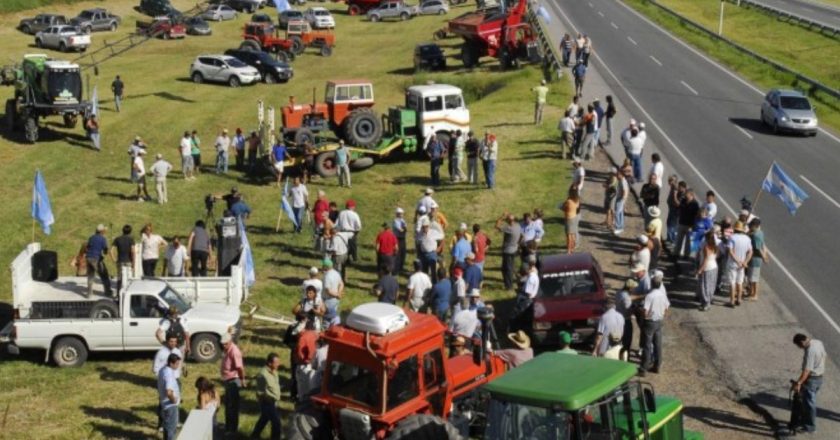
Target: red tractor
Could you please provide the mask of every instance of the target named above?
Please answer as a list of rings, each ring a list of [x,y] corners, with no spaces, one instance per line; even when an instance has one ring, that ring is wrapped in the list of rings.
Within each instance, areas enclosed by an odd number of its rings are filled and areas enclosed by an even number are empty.
[[[479,10],[459,16],[448,23],[448,31],[453,34],[462,37],[464,41],[461,51],[461,58],[465,67],[471,68],[477,65],[481,57],[488,56],[498,58],[503,68],[516,67],[521,59],[536,63],[541,59],[537,37],[526,17],[527,0],[519,0],[515,7],[509,8],[506,0],[502,0],[499,7]]]
[[[383,124],[381,118],[373,111],[374,99],[372,82],[365,80],[336,80],[327,82],[324,102],[315,102],[313,90],[313,102],[309,104],[297,104],[292,96],[289,102],[282,110],[283,133],[285,138],[293,140],[297,145],[307,141],[314,142],[314,134],[330,129],[340,138],[344,140],[350,145],[363,148],[371,148],[376,147],[383,135]]]
[[[294,58],[293,47],[293,41],[286,38],[280,37],[279,33],[271,23],[259,22],[250,22],[245,25],[243,29],[243,40],[239,48],[243,50],[264,51],[274,53],[278,61],[287,62]]]
[[[320,389],[291,416],[288,439],[374,439],[459,439],[473,427],[481,426],[482,403],[476,388],[502,375],[506,371],[505,361],[485,350],[492,333],[492,309],[479,309],[478,314],[481,320],[481,340],[474,339],[474,353],[448,356],[446,338],[447,329],[435,316],[407,311],[387,303],[368,303],[356,307],[348,316],[345,324],[333,326],[321,336],[328,345],[327,356]]]
[[[346,0],[345,2],[348,6],[348,14],[352,16],[360,15],[364,15],[370,10],[379,6],[382,0]]]

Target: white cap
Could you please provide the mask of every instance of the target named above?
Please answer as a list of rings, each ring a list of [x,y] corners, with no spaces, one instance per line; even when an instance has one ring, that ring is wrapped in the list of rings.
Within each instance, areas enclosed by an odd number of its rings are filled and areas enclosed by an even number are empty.
[[[431,188],[426,188],[424,191],[424,192],[426,195],[430,195],[434,193],[434,190]]]
[[[465,223],[460,223],[459,228],[460,231],[466,231],[468,228],[467,224]]]
[[[162,154],[161,153],[157,153],[156,155],[156,159],[158,159],[159,160],[163,158]]]
[[[222,344],[226,344],[232,341],[232,337],[230,333],[228,332],[226,332],[221,335],[221,342]]]
[[[637,121],[636,120],[631,118],[629,122],[629,125],[633,126],[637,125]]]
[[[433,200],[431,204],[430,202],[430,209],[436,209],[440,206],[435,202]]]
[[[638,244],[639,243],[645,246],[648,242],[648,236],[644,234],[642,234],[637,237]]]
[[[474,289],[471,289],[468,296],[471,297],[479,297],[480,295],[480,290],[476,288],[472,288]]]
[[[313,266],[309,270],[309,274],[311,275],[315,275],[319,273],[319,269],[318,268]]]
[[[658,269],[657,269],[652,272],[652,274],[654,279],[661,280],[664,278],[664,272]]]
[[[97,233],[98,232],[102,232],[107,230],[106,226],[103,224],[98,224],[96,228]]]
[[[419,213],[424,214],[427,212],[426,206],[425,205],[421,205],[420,207],[419,205],[418,211]]]
[[[421,227],[426,226],[430,226],[430,221],[427,217],[423,217],[420,222]]]
[[[404,212],[404,211],[401,207],[397,207],[395,211],[398,214],[403,214]]]
[[[639,128],[643,129],[645,128],[645,124],[644,122],[640,122],[639,124]]]

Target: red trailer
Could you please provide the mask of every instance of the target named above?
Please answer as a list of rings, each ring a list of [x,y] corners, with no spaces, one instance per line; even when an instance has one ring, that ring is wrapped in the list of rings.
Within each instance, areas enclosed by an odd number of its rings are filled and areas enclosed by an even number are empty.
[[[536,62],[541,59],[537,37],[526,17],[527,7],[527,0],[520,0],[513,8],[509,8],[503,0],[498,8],[483,9],[462,15],[448,22],[449,32],[464,39],[461,51],[461,58],[465,66],[471,68],[477,65],[481,57],[490,56],[499,59],[504,68],[516,67],[520,61]]]

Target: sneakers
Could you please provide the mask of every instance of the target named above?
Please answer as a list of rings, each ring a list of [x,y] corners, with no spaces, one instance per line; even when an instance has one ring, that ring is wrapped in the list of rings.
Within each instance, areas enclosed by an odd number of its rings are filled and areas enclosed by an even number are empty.
[[[621,235],[624,231],[623,229],[617,229],[613,231],[613,234],[617,236]]]

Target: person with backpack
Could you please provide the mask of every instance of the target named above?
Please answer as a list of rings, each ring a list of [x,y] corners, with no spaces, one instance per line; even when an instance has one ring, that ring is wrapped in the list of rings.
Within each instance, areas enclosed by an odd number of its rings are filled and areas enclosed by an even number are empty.
[[[165,344],[168,336],[175,336],[178,341],[177,345],[181,350],[185,356],[189,354],[190,350],[190,333],[185,319],[180,316],[180,312],[175,305],[171,305],[166,316],[160,320],[159,326],[155,335],[157,339],[161,344]]]

